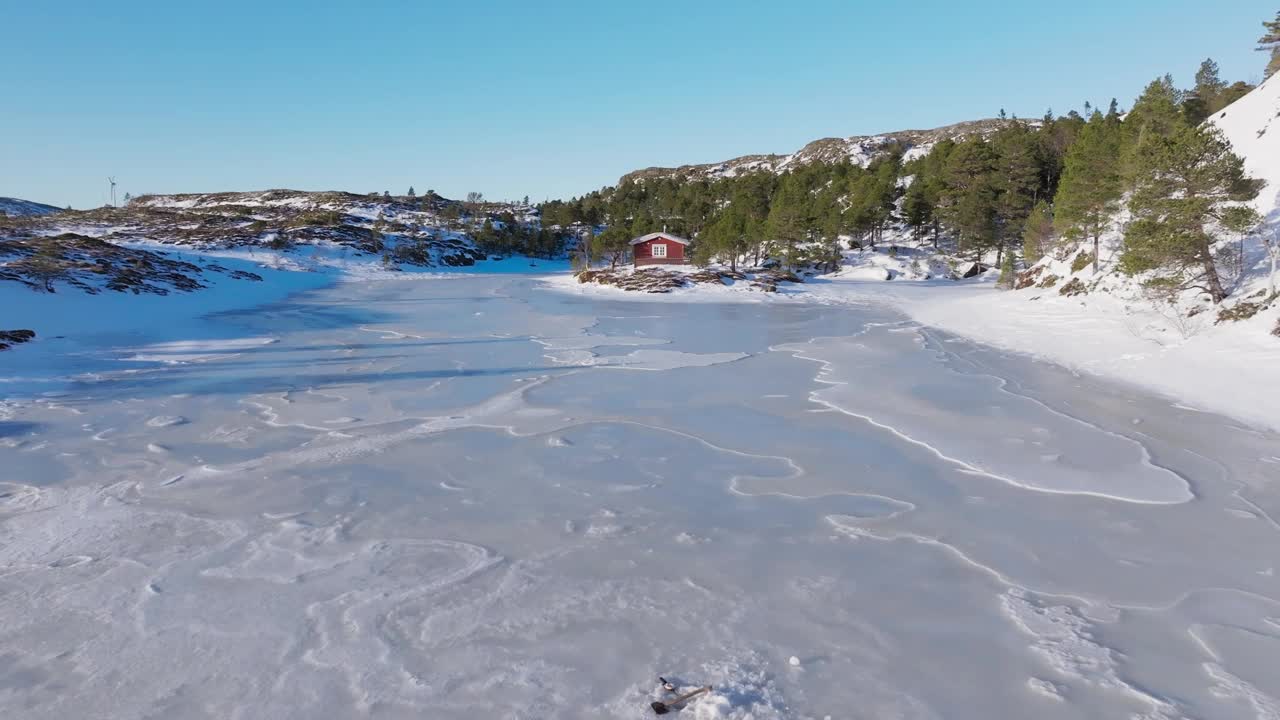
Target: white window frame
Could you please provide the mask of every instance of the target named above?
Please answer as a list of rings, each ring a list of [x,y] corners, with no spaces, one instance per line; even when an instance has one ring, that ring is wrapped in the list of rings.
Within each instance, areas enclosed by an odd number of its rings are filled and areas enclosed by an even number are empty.
[[[651,247],[651,255],[654,259],[658,258],[666,259],[668,257],[667,252],[667,247],[665,243],[654,243]]]

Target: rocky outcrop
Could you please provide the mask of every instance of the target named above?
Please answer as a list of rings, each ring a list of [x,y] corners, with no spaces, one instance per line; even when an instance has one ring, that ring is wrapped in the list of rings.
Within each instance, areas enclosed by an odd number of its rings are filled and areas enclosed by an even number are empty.
[[[33,330],[20,329],[18,330],[0,331],[0,351],[6,350],[13,346],[31,341],[37,336]]]
[[[579,271],[576,276],[579,283],[593,283],[617,287],[623,290],[651,293],[668,293],[676,289],[689,287],[699,284],[728,285],[740,281],[747,281],[751,288],[765,292],[776,292],[778,284],[784,282],[804,282],[799,276],[787,271],[758,269],[745,272],[718,268],[707,268],[692,273],[675,271],[658,268],[645,268],[634,271],[628,269]]]
[[[1014,284],[1014,289],[1019,290],[1035,286],[1045,268],[1039,264],[1019,273],[1016,277]]]
[[[110,290],[138,294],[167,295],[174,291],[187,292],[204,288],[207,273],[219,273],[239,280],[261,281],[263,277],[251,272],[229,269],[215,262],[203,266],[169,257],[162,253],[116,245],[96,238],[70,233],[51,237],[39,236],[0,239],[0,280],[14,281],[38,291],[56,292],[59,282],[93,295]]]
[[[1069,297],[1087,294],[1088,289],[1084,282],[1079,278],[1072,278],[1069,282],[1059,289],[1060,295]]]

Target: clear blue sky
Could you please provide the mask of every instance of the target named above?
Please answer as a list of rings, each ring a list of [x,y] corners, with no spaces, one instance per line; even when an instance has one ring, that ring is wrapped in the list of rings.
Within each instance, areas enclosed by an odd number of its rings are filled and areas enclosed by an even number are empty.
[[[1259,80],[1265,57],[1251,49],[1276,0],[1086,0],[1048,3],[995,0],[889,2],[813,1],[459,2],[39,2],[4,0],[0,7],[5,29],[0,49],[0,195],[86,208],[104,202],[107,175],[118,175],[121,193],[209,191],[279,187],[403,192],[409,185],[455,197],[475,189],[494,199],[565,197],[598,188],[639,167],[715,161],[743,154],[792,151],[812,139],[939,125],[1007,111],[1029,117],[1119,98],[1124,106],[1154,77],[1167,71],[1187,87],[1201,58],[1214,57],[1227,80]]]

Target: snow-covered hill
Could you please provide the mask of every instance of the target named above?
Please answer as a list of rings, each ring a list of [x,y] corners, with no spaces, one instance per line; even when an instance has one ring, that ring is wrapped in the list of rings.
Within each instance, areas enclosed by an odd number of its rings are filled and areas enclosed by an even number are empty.
[[[1277,211],[1280,206],[1280,75],[1276,75],[1239,100],[1210,118],[1210,122],[1219,127],[1238,153],[1244,158],[1247,171],[1253,177],[1265,180],[1267,184],[1255,202],[1255,207],[1273,223],[1280,222]]]
[[[40,216],[60,212],[61,208],[41,203],[14,198],[0,197],[0,214],[10,217]]]
[[[718,163],[687,165],[675,168],[653,167],[632,172],[622,178],[620,182],[653,178],[696,179],[711,179],[731,177],[746,173],[761,171],[781,173],[793,168],[819,162],[832,163],[847,160],[855,164],[864,166],[881,154],[888,145],[900,145],[907,148],[907,158],[925,155],[933,145],[944,139],[955,140],[976,135],[985,135],[995,132],[1006,122],[997,118],[958,123],[930,130],[908,130],[875,135],[840,138],[826,138],[814,141],[792,154],[747,155]]]

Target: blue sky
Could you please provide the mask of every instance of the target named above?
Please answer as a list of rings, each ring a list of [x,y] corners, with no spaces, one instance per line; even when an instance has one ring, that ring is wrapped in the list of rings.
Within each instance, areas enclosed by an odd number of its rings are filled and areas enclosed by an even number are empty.
[[[80,207],[99,206],[107,196],[106,175],[118,176],[121,193],[211,191],[278,187],[402,192],[410,186],[457,197],[475,189],[494,199],[566,197],[598,188],[639,167],[714,161],[748,153],[789,152],[816,138],[930,127],[1008,112],[1030,117],[1118,97],[1125,106],[1153,77],[1170,71],[1186,87],[1201,59],[1214,57],[1226,79],[1259,81],[1265,58],[1252,50],[1263,20],[1275,16],[1275,1],[1082,0],[1078,2],[935,1],[647,2],[295,2],[3,2],[3,98],[0,102],[0,195]]]

